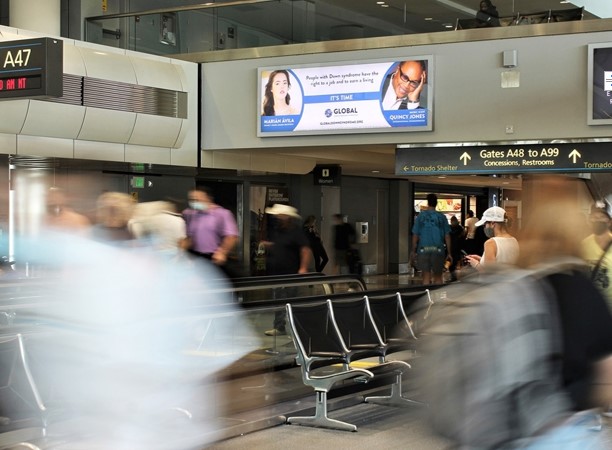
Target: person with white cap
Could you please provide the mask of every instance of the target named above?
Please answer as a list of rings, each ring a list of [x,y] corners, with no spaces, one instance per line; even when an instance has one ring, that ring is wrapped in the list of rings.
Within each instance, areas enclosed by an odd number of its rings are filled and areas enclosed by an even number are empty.
[[[311,252],[308,239],[297,220],[301,218],[296,208],[283,204],[276,204],[265,209],[265,213],[276,216],[276,227],[269,241],[263,242],[267,252],[266,261],[266,271],[267,275],[307,274],[311,256]],[[273,328],[264,332],[269,336],[286,335],[286,312],[283,304],[283,308],[275,312]],[[290,298],[295,295],[295,288],[279,288],[274,290],[274,299]]]
[[[497,206],[493,206],[484,212],[481,219],[476,224],[476,226],[484,226],[484,232],[489,239],[485,242],[483,255],[469,255],[465,257],[466,261],[473,267],[480,270],[482,266],[493,263],[514,264],[518,258],[519,254],[519,245],[517,240],[508,232],[506,211],[502,208]]]

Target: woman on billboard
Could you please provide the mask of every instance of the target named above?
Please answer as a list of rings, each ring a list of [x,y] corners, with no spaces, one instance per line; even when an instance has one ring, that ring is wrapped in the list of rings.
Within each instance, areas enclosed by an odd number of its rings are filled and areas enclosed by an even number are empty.
[[[263,109],[262,116],[296,115],[300,113],[297,109],[290,105],[291,98],[289,92],[291,85],[289,78],[289,74],[287,70],[276,70],[270,73],[268,80],[265,86],[263,102]]]

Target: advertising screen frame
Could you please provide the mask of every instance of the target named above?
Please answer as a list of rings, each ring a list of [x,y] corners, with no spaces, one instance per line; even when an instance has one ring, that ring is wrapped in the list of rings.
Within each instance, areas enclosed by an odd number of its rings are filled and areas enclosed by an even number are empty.
[[[588,44],[587,85],[587,125],[608,125],[612,123],[612,43],[597,43],[593,44]],[[604,105],[607,100],[607,109],[608,117],[603,116],[607,113],[596,114],[594,109]],[[608,71],[600,65],[607,62]],[[605,72],[609,72],[609,77],[605,78]],[[609,85],[607,92],[604,85]]]
[[[257,137],[340,134],[362,134],[396,132],[433,131],[433,107],[435,79],[433,55],[417,55],[393,59],[388,58],[363,61],[347,61],[342,63],[283,65],[261,67],[257,68]],[[406,61],[422,62],[425,70],[425,75],[416,109],[410,109],[411,104],[398,112],[383,108],[383,99],[397,73],[398,64]],[[280,71],[289,76],[290,110],[288,115],[273,116],[264,114],[264,93],[271,74]],[[402,72],[409,81],[415,90],[416,84]]]

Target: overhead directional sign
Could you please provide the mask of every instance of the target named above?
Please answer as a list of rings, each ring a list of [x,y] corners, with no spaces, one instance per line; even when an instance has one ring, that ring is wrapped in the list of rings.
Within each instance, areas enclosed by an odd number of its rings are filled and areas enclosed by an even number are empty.
[[[612,172],[612,142],[599,143],[500,145],[481,147],[448,147],[402,148],[396,149],[395,175],[422,175],[443,174],[447,175],[470,174],[486,174],[540,172]]]
[[[63,93],[63,40],[51,38],[36,38],[32,39],[0,42],[0,99],[33,98],[42,98],[61,97]]]

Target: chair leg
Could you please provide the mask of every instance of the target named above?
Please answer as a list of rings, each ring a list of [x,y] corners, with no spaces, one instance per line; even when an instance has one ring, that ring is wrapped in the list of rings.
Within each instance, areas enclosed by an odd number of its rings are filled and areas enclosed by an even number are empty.
[[[287,419],[287,423],[307,426],[328,428],[346,431],[355,431],[358,429],[355,425],[329,418],[327,415],[327,392],[323,391],[316,391],[316,401],[315,416],[306,416],[290,417]]]
[[[427,406],[427,404],[422,402],[402,397],[402,375],[397,373],[395,382],[391,386],[391,393],[387,396],[374,396],[366,397],[364,401],[367,403],[377,404],[387,406],[405,406],[410,405],[423,406]]]

